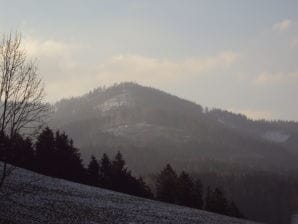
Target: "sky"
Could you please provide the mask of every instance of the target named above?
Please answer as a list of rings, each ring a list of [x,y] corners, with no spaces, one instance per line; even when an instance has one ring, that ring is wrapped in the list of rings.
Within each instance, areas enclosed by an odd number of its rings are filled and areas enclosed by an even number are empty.
[[[36,59],[41,77],[44,81],[47,94],[47,101],[54,102],[60,99],[80,95],[100,86],[106,86],[125,81],[131,81],[160,89],[210,108],[220,108],[238,113],[242,113],[253,119],[267,119],[298,120],[298,0],[221,0],[105,0],[53,0],[49,1],[39,0],[0,0],[0,35],[17,31],[22,33],[23,46],[29,58]]]

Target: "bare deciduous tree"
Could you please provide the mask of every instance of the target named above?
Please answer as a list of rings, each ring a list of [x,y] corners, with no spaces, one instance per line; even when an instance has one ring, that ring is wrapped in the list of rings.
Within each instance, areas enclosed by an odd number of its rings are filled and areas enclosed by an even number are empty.
[[[8,173],[7,164],[7,158],[9,149],[3,142],[4,138],[12,139],[17,134],[32,134],[40,127],[48,113],[48,106],[43,102],[45,96],[42,82],[37,72],[37,67],[35,61],[28,60],[26,52],[22,48],[21,43],[22,39],[20,33],[15,35],[8,35],[3,37],[0,43],[0,148],[2,156],[1,160],[3,161],[2,170],[0,178],[0,187],[1,187]]]

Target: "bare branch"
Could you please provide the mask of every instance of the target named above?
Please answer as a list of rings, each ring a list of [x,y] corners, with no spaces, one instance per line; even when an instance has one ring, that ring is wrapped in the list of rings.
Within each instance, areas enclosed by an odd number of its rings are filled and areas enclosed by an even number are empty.
[[[36,132],[37,129],[43,124],[49,113],[49,106],[43,102],[45,95],[42,81],[39,77],[37,69],[36,63],[27,59],[26,52],[21,47],[21,43],[22,39],[20,34],[16,33],[14,36],[11,34],[4,36],[0,42],[0,134],[9,138],[13,138],[16,134],[25,135],[29,135]],[[9,171],[9,170],[3,168],[2,176],[4,180]],[[4,155],[3,159],[4,164],[6,164],[7,155]],[[10,150],[6,148],[6,153]],[[0,186],[3,181],[0,180]]]

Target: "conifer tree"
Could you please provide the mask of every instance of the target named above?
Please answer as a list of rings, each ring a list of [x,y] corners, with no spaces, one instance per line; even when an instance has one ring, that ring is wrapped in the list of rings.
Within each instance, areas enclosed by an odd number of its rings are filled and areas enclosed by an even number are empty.
[[[124,172],[126,171],[125,166],[125,160],[123,158],[122,154],[118,151],[116,155],[115,154],[115,158],[112,163],[113,170],[116,172],[120,172],[118,173]]]
[[[90,162],[89,162],[87,170],[88,176],[88,180],[89,184],[97,186],[98,184],[99,186],[99,173],[100,167],[98,162],[94,155],[92,155],[91,158]]]
[[[136,179],[132,176],[130,170],[129,172],[125,166],[126,163],[121,153],[118,151],[114,158],[112,162],[112,189],[118,191],[131,194],[135,194],[138,190],[138,183]]]
[[[195,203],[194,207],[200,209],[204,208],[203,207],[204,202],[203,201],[203,186],[200,180],[201,179],[196,179],[194,183],[194,191]]]
[[[228,202],[223,193],[219,188],[215,188],[215,190],[213,191],[211,190],[209,186],[208,185],[206,198],[205,205],[205,210],[217,213],[222,214],[228,215]]]
[[[232,200],[229,204],[228,209],[228,211],[227,215],[239,218],[244,218],[244,216],[240,211],[236,205]]]
[[[58,130],[56,133],[55,140],[56,158],[57,162],[56,169],[56,175],[61,177],[64,178],[76,181],[78,181],[82,179],[83,166],[82,163],[81,156],[78,149],[73,146],[73,142],[64,132],[60,133]]]
[[[52,130],[46,127],[38,137],[36,144],[36,157],[37,171],[49,175],[79,182],[83,180],[84,170],[81,158],[78,149],[73,146],[73,142],[68,137],[65,133],[60,134],[59,130],[55,133],[55,138]]]
[[[222,214],[227,214],[228,212],[228,202],[224,195],[224,194],[219,188],[215,188],[214,193],[213,191],[214,203],[215,201],[213,211],[214,212]]]
[[[53,132],[50,128],[46,127],[38,137],[37,140],[35,148],[36,148],[36,159],[37,169],[38,171],[47,175],[52,175],[54,174],[53,169],[53,161],[56,161],[55,148],[55,141]]]
[[[176,173],[168,163],[165,168],[161,171],[157,178],[156,187],[156,193],[157,199],[163,201],[171,203],[176,203],[176,197],[177,189],[176,191],[177,179],[177,175]]]
[[[137,179],[138,189],[136,192],[136,195],[142,197],[149,198],[153,198],[153,195],[150,188],[147,186],[142,177],[140,177]]]
[[[214,203],[212,195],[212,191],[210,187],[211,186],[207,186],[205,201],[205,205],[204,209],[208,211],[213,211]]]
[[[33,146],[32,142],[29,138],[23,139],[22,135],[17,134],[9,141],[10,147],[9,157],[8,161],[12,164],[21,167],[29,169],[33,169],[34,167],[35,158]]]
[[[111,188],[112,182],[112,164],[107,154],[104,153],[101,159],[100,166],[100,186],[106,188]]]
[[[65,133],[61,133],[57,130],[55,137],[55,145],[56,159],[57,163],[55,167],[54,167],[56,175],[56,176],[75,181],[81,181],[83,180],[84,170],[82,163],[81,156],[78,149],[73,146],[73,142]]]
[[[192,207],[194,207],[196,198],[195,197],[195,192],[193,180],[191,178],[187,173],[183,171],[179,176],[177,180],[177,203],[181,205]]]

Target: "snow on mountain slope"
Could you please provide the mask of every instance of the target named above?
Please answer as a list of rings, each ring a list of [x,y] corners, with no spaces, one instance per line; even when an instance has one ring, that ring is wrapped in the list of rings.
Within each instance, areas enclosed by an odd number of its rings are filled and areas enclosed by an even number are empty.
[[[275,142],[278,143],[283,143],[287,141],[291,135],[283,133],[284,132],[278,131],[268,131],[264,133],[263,138],[269,141]]]
[[[284,172],[297,169],[298,123],[278,121],[274,122],[264,121],[253,121],[248,119],[243,115],[235,114],[217,109],[208,110],[197,104],[156,89],[139,85],[134,83],[122,83],[106,88],[98,88],[83,96],[59,101],[54,106],[55,110],[50,125],[54,129],[64,131],[74,140],[76,147],[80,148],[84,160],[89,159],[92,154],[99,155],[105,153],[112,155],[116,150],[120,150],[129,163],[132,171],[142,175],[159,171],[166,163],[170,163],[179,170],[188,168],[195,172],[204,172],[196,165],[201,161],[218,161],[224,164],[244,168],[274,172]],[[140,160],[145,161],[139,164]]]
[[[129,96],[129,94],[127,93],[123,93],[116,96],[105,101],[101,104],[98,105],[94,107],[95,110],[99,110],[101,112],[107,112],[113,109],[116,109],[122,106],[132,106],[134,103]]]
[[[173,224],[200,223],[220,224],[253,223],[248,221],[232,218],[216,214],[194,209],[153,201],[84,185],[40,175],[23,169],[17,169],[9,178],[4,187],[0,192],[0,223],[16,223],[20,224],[51,223],[59,224],[62,223],[89,223],[118,224],[125,223],[129,224],[144,223],[169,223]]]

